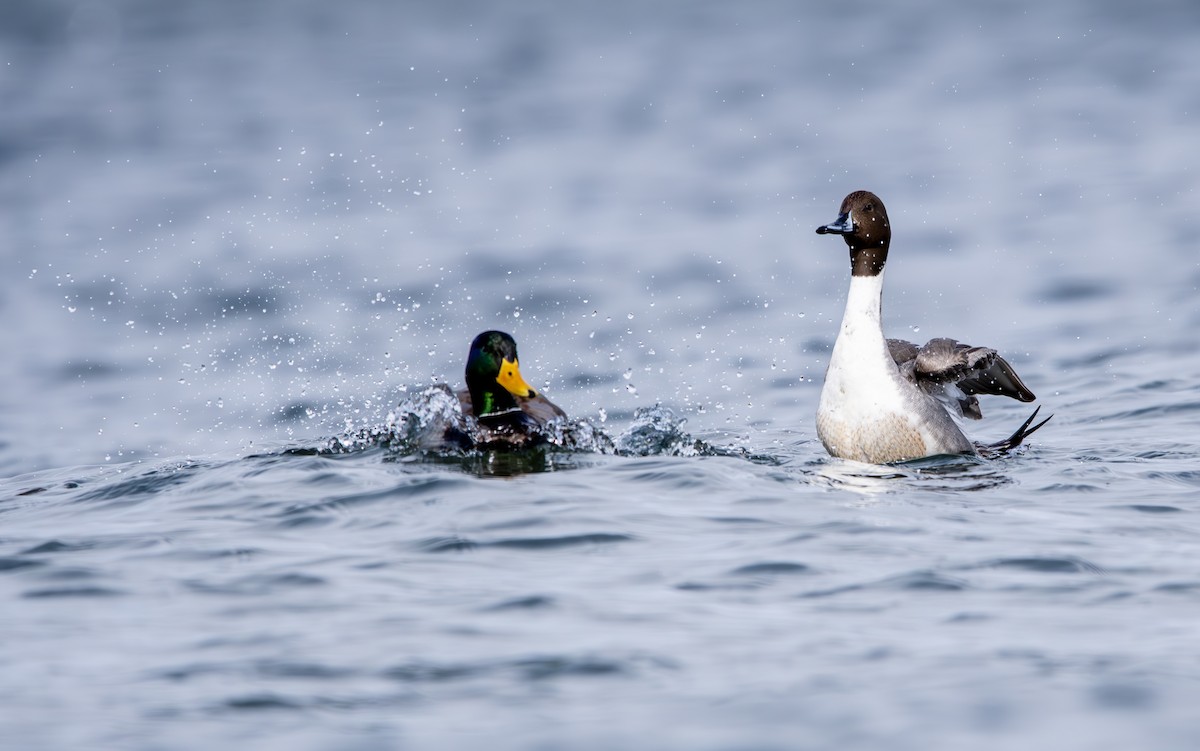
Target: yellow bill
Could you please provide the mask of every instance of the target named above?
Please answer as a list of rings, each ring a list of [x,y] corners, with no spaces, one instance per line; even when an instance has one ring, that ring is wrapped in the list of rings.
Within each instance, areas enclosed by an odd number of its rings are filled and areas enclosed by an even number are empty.
[[[521,374],[516,360],[503,359],[501,364],[500,371],[495,380],[511,394],[523,397],[532,397],[537,396],[536,391],[525,382]]]

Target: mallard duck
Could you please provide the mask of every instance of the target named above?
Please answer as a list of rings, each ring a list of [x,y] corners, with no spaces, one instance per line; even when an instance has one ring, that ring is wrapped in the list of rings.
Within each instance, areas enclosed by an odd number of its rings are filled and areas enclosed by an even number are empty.
[[[1026,403],[1036,399],[1007,361],[993,349],[966,345],[949,338],[937,338],[920,347],[906,341],[885,339],[881,326],[881,300],[884,265],[887,261],[891,235],[889,220],[883,202],[870,191],[855,191],[845,197],[835,222],[816,228],[816,233],[841,235],[849,247],[852,275],[843,321],[831,355],[817,411],[817,434],[831,456],[881,464],[941,455],[987,453],[1012,449],[1050,418],[1030,427],[1037,411],[1008,439],[987,446],[969,441],[947,410],[962,418],[981,419],[977,394],[1003,395]]]
[[[475,444],[523,446],[545,440],[541,430],[549,421],[567,416],[565,412],[530,386],[520,374],[516,343],[511,335],[498,331],[485,331],[477,336],[471,344],[465,370],[466,387],[457,394],[464,415],[477,419],[483,437]]]

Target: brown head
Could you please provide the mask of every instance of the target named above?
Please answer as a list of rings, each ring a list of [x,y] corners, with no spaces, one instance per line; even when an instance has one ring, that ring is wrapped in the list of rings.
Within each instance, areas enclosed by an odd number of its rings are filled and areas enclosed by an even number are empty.
[[[816,229],[817,234],[837,234],[842,236],[850,250],[853,276],[873,276],[881,273],[886,262],[891,235],[888,217],[882,201],[872,192],[860,190],[847,195],[841,205],[838,218],[833,223],[820,226]]]

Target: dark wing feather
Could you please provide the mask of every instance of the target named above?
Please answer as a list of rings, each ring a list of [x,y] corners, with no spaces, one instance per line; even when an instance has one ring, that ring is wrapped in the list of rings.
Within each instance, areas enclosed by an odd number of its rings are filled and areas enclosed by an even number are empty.
[[[983,347],[972,347],[948,338],[938,338],[930,341],[920,348],[915,359],[914,368],[916,377],[940,383],[958,383],[965,378],[970,377],[977,371],[985,369],[991,365],[997,353],[993,350]]]
[[[970,346],[948,338],[936,338],[920,347],[902,340],[887,340],[889,352],[902,375],[923,391],[944,401],[954,400],[962,415],[977,420],[982,416],[975,394],[1004,396],[1026,402],[1035,400],[1035,396],[1019,378],[1009,363],[990,348]]]
[[[918,346],[908,341],[896,339],[887,339],[886,342],[890,355],[898,367],[901,367],[915,359],[919,350]]]
[[[1005,396],[1024,402],[1034,401],[1036,397],[1024,384],[1008,362],[996,354],[990,366],[978,373],[960,381],[958,385],[967,394],[981,394]]]
[[[544,425],[554,419],[567,417],[565,411],[540,394],[530,397],[515,397],[516,402],[523,412],[537,421],[539,425]]]
[[[965,394],[955,384],[971,366],[986,354],[987,350],[961,345],[950,339],[935,339],[921,347],[905,340],[887,339],[886,343],[890,355],[902,376],[920,390],[943,404],[948,409],[969,419],[980,419],[982,415],[976,397]]]

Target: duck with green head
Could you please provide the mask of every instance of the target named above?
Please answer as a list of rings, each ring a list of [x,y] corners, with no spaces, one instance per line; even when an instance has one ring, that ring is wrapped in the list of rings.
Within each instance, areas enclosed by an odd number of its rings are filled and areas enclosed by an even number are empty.
[[[510,334],[494,330],[480,333],[471,344],[465,371],[466,388],[457,394],[464,414],[475,417],[489,432],[489,441],[522,445],[537,439],[539,429],[554,418],[565,418],[567,413],[529,386],[520,373],[516,342]]]

